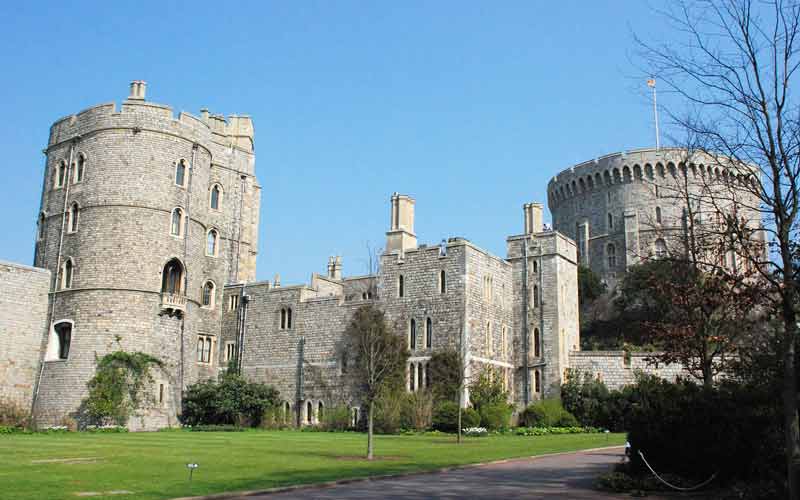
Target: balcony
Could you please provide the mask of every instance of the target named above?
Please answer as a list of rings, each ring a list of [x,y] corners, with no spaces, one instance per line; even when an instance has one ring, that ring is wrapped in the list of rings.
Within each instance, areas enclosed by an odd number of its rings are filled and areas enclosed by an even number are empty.
[[[170,314],[175,314],[180,315],[186,310],[186,296],[181,294],[167,293],[161,293],[161,310],[165,311]]]

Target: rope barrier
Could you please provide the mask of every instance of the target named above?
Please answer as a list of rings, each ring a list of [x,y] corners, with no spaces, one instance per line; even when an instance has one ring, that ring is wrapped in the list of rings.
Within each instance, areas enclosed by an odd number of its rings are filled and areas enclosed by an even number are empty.
[[[645,464],[648,468],[658,480],[667,486],[678,491],[693,491],[701,488],[707,485],[712,482],[715,478],[717,476],[718,472],[713,473],[711,477],[705,481],[695,486],[686,488],[673,485],[662,478],[656,473],[647,461],[644,456],[641,450],[638,450],[638,454],[642,459]]]

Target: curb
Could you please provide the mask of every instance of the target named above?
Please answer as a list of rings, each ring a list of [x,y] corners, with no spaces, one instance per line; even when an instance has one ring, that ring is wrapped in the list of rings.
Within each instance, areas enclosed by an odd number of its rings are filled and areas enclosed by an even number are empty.
[[[443,467],[429,470],[351,478],[315,483],[293,485],[256,490],[233,492],[228,492],[206,495],[174,498],[170,500],[226,500],[261,495],[266,495],[296,491],[321,489],[348,484],[418,476],[469,469],[524,460],[528,460],[581,453],[625,448],[621,445],[586,449],[566,452],[560,452],[524,457],[519,457],[485,462]]]

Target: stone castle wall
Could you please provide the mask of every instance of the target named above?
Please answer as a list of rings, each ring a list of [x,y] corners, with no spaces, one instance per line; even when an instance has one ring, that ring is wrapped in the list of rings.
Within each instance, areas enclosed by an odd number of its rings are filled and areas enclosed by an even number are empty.
[[[48,309],[48,293],[51,277],[49,271],[5,262],[0,263],[0,342],[0,401],[12,403],[28,411],[31,405],[35,382],[41,362],[42,345],[46,329]]]
[[[656,253],[656,240],[663,239],[668,245],[686,230],[688,222],[683,214],[687,196],[696,208],[695,223],[707,224],[716,222],[717,212],[731,213],[735,210],[738,217],[745,217],[756,229],[761,223],[758,200],[743,184],[753,182],[753,176],[745,176],[742,167],[728,173],[726,159],[679,149],[642,149],[608,155],[572,167],[556,175],[548,184],[548,204],[553,217],[553,228],[576,241],[580,263],[589,267],[613,287],[628,267]]]
[[[653,353],[635,352],[627,354],[623,351],[584,351],[570,353],[570,368],[596,377],[612,390],[617,390],[627,385],[635,384],[635,375],[638,371],[658,376],[670,381],[675,381],[677,377],[690,378],[689,373],[679,364],[650,363],[647,358]]]
[[[51,128],[43,184],[40,221],[34,264],[53,273],[53,324],[64,321],[72,322],[72,339],[67,359],[46,358],[35,409],[39,423],[51,424],[76,413],[98,359],[115,350],[139,351],[154,355],[165,363],[164,371],[156,374],[154,405],[130,425],[150,427],[174,423],[184,385],[217,374],[216,364],[197,361],[200,335],[212,339],[214,352],[219,349],[222,292],[225,282],[254,279],[260,188],[255,177],[250,118],[193,117],[184,113],[174,118],[171,109],[133,96],[117,111],[114,104],[98,106],[56,122]],[[184,269],[179,314],[165,307],[162,291],[162,272],[170,259],[179,259]],[[172,211],[179,206],[183,210],[182,235],[171,235]],[[207,254],[207,234],[212,229],[219,233],[216,256]],[[205,282],[215,284],[211,307],[201,305]],[[176,165],[182,161],[186,164],[185,185],[176,185]],[[63,265],[68,258],[73,264],[71,286],[65,287]],[[209,195],[216,184],[222,193],[218,209],[212,208]],[[78,208],[77,229],[71,232],[69,220],[75,204]],[[77,173],[78,164],[84,165],[80,180]],[[51,330],[47,350],[56,337]],[[66,174],[59,173],[66,164]]]

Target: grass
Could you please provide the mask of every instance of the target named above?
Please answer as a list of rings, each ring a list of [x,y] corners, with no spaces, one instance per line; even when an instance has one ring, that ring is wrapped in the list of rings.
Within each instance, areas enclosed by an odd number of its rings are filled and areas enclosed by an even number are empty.
[[[459,446],[451,435],[376,436],[376,461],[368,462],[362,458],[366,445],[366,434],[283,431],[211,432],[176,432],[97,434],[75,433],[0,436],[0,496],[4,499],[76,499],[79,492],[104,492],[126,490],[134,493],[108,497],[125,500],[162,499],[227,491],[248,490],[384,474],[429,470],[440,467],[623,444],[624,434],[582,434],[530,437],[514,436],[495,436],[465,439]],[[187,463],[198,463],[192,483],[188,481]]]

